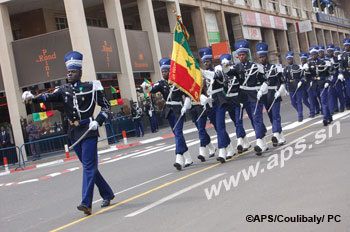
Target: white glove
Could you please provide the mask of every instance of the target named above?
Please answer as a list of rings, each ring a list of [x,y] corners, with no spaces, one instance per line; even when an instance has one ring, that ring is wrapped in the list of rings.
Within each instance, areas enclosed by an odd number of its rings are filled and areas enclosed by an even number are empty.
[[[98,126],[98,122],[94,120],[95,121],[91,121],[89,124],[89,130],[97,130],[99,125]]]
[[[212,102],[213,99],[210,97],[208,97],[202,94],[200,97],[200,104],[204,106],[207,104],[213,103]]]
[[[144,81],[141,85],[142,88],[145,93],[149,93],[151,91],[152,87],[151,85],[145,82]]]
[[[186,97],[184,103],[184,107],[186,107],[186,111],[188,109],[191,109],[192,104],[191,103],[191,98],[190,97]]]
[[[287,93],[287,91],[284,84],[281,84],[279,90],[278,91],[280,95],[285,96]]]
[[[339,74],[338,77],[339,80],[343,82],[344,81],[344,77],[343,74]]]
[[[302,83],[300,80],[297,85],[298,90],[301,86],[302,84]]]
[[[329,87],[329,83],[325,83],[324,86],[324,88],[328,88]]]
[[[221,65],[217,65],[216,67],[215,65],[214,71],[217,72],[221,72],[222,70],[222,66]]]
[[[268,91],[268,86],[266,82],[264,82],[261,86],[259,91],[262,91],[262,94],[266,94]]]
[[[229,72],[231,68],[230,68],[229,64],[228,66],[223,66],[222,68],[224,74],[225,72],[225,74]]]
[[[312,80],[310,83],[310,87],[312,87],[312,82],[313,84]]]
[[[325,61],[326,66],[330,67],[331,66],[331,62],[327,60],[328,61]]]
[[[308,64],[306,62],[302,67],[303,70],[307,71],[309,68]]]
[[[259,101],[263,94],[263,93],[260,89],[257,93],[257,100]]]
[[[187,109],[186,106],[183,106],[181,109],[181,116],[182,116],[186,113]]]
[[[279,96],[280,97],[281,94],[280,91],[276,91],[274,95],[274,97],[276,100]]]
[[[230,69],[229,63],[230,65],[230,61],[226,59],[223,59],[221,62],[222,70],[226,75],[227,71],[228,73]]]
[[[34,95],[29,91],[25,91],[24,93],[23,91],[22,98],[23,102],[27,103],[28,102],[32,100],[33,97],[34,99]]]
[[[214,80],[215,72],[207,70],[201,70],[201,72],[204,78],[208,79],[211,82]]]

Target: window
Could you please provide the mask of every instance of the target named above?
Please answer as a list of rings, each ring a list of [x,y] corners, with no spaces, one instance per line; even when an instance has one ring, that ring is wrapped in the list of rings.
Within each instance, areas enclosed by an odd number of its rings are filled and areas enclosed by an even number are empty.
[[[23,38],[22,37],[22,33],[21,29],[14,29],[13,32],[13,39],[16,40]]]
[[[59,30],[63,29],[68,28],[68,23],[66,18],[62,17],[57,17],[55,18],[56,22],[56,26],[57,30]]]
[[[100,19],[91,18],[87,18],[86,21],[88,26],[99,27],[105,27],[106,29],[107,25],[106,20]]]

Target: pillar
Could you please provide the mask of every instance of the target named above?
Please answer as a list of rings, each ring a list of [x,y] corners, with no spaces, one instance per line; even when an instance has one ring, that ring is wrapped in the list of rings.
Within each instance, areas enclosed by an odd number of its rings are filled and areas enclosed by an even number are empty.
[[[73,1],[69,0],[64,0],[65,9],[68,23],[70,36],[73,50],[78,51],[83,54],[83,58],[82,79],[84,81],[92,81],[96,80],[96,73],[94,65],[90,42],[86,21],[86,19],[82,0],[75,0]]]
[[[20,118],[26,118],[27,116],[24,103],[23,105],[21,96],[22,92],[19,87],[14,56],[12,47],[12,43],[13,39],[11,26],[9,14],[7,4],[3,3],[5,4],[0,4],[0,62],[1,70],[3,78],[4,89],[5,89],[10,119],[10,121],[12,128],[16,147],[17,146],[21,146],[24,142]],[[23,157],[26,162],[27,158],[24,148],[23,151]],[[20,154],[17,154],[18,160],[20,160],[18,156]]]
[[[276,39],[278,42],[280,51],[280,55],[282,60],[282,64],[286,65],[287,64],[286,60],[285,55],[289,50],[288,45],[288,41],[286,31],[282,31],[278,30],[276,33]]]
[[[287,30],[289,41],[291,52],[292,50],[294,52],[294,56],[296,60],[299,60],[299,56],[300,50],[299,43],[298,32],[297,32],[295,24],[288,24],[288,32]],[[282,55],[284,55],[283,53]]]
[[[308,52],[309,46],[310,48],[309,40],[307,32],[303,32],[305,33],[299,33],[298,36],[300,46],[300,50],[303,52]]]
[[[78,51],[83,54],[82,75],[82,81],[96,81],[96,73],[92,53],[91,49],[90,40],[87,27],[85,14],[82,0],[73,0],[75,1],[68,0],[64,0],[65,9],[69,28],[69,32],[71,40],[73,50]],[[100,138],[105,139],[107,136],[105,126],[102,126],[99,130]],[[98,148],[108,146],[108,140],[104,140],[98,143]],[[95,107],[94,115],[97,116],[100,111],[100,107]]]
[[[323,29],[317,29],[316,27],[316,33],[318,44],[316,45],[326,45],[326,42]]]
[[[269,48],[269,52],[268,54],[269,58],[269,62],[272,63],[279,63],[278,54],[276,43],[275,41],[276,41],[273,29],[263,29],[264,31],[264,36],[263,41],[264,41],[268,44]]]
[[[314,26],[312,30],[312,31],[307,32],[309,41],[309,46],[318,45],[318,43],[316,33]]]
[[[161,73],[159,65],[159,60],[162,58],[157,29],[155,20],[153,7],[152,2],[151,0],[137,0],[138,10],[139,10],[140,18],[142,29],[143,31],[147,31],[151,49],[154,67],[154,73],[151,73],[151,78],[154,83],[161,79]]]
[[[338,32],[338,34],[340,42],[340,48],[343,49],[343,41],[345,37],[345,34],[342,32]]]
[[[191,13],[192,24],[196,26],[192,27],[194,28],[194,31],[196,43],[198,49],[209,46],[209,40],[206,25],[205,20],[205,16],[203,7],[199,6],[201,7],[194,7]]]
[[[333,31],[331,32],[332,34],[333,42],[335,46],[340,46],[340,42],[339,35],[337,31]]]
[[[229,37],[228,35],[226,22],[225,17],[224,11],[222,10],[220,11],[215,12],[217,21],[217,24],[219,29],[221,40],[222,41],[229,41]],[[229,43],[228,44],[229,46]]]
[[[333,41],[331,31],[327,30],[324,30],[324,34],[326,45],[332,43],[333,43]]]
[[[170,31],[172,34],[175,27],[176,23],[176,18],[173,11],[175,10],[177,15],[181,15],[181,12],[179,2],[178,0],[174,0],[173,2],[166,2],[167,13],[170,29]]]
[[[240,15],[236,15],[231,17],[232,27],[233,32],[235,40],[234,42],[238,41],[239,40],[243,40],[244,38],[242,28],[243,25],[242,24]]]
[[[121,6],[120,0],[104,0],[104,5],[108,27],[114,30],[118,51],[119,61],[120,59],[121,72],[118,76],[118,80],[121,97],[128,100],[125,102],[129,102],[129,100],[137,101],[137,97],[132,67],[131,62],[129,49],[125,31],[124,23]]]

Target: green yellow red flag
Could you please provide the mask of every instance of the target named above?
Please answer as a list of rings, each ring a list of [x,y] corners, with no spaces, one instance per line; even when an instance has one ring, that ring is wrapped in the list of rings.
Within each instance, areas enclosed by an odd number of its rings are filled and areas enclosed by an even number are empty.
[[[120,92],[121,91],[117,90],[111,85],[110,87],[111,91],[112,94],[116,94]]]
[[[49,117],[53,116],[54,114],[53,110],[50,110],[50,111],[35,113],[32,114],[33,118],[33,121],[40,121],[44,120]]]
[[[169,83],[173,84],[184,92],[194,100],[198,103],[202,89],[203,84],[201,71],[199,65],[193,56],[189,46],[188,41],[189,35],[181,20],[181,16],[177,16],[177,22],[174,30],[173,51],[172,50],[171,66],[169,76]]]

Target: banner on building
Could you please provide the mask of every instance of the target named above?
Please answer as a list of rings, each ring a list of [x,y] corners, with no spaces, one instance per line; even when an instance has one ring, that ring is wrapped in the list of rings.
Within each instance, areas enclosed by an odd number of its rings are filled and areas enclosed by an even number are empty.
[[[113,29],[94,27],[88,27],[88,31],[90,40],[91,48],[96,72],[101,73],[120,73],[121,71],[120,63],[114,31]]]
[[[296,24],[297,32],[300,33],[302,33],[312,31],[312,24],[310,20],[304,20],[306,21],[296,22]]]
[[[344,27],[350,28],[350,19],[344,18],[340,18],[326,14],[317,12],[316,15],[318,22],[321,22],[336,25]]]
[[[205,11],[205,18],[206,26],[208,34],[209,44],[212,45],[212,44],[221,42],[221,38],[220,33],[218,26],[215,12],[211,11]]]
[[[127,38],[130,55],[133,71],[134,72],[154,72],[154,68],[152,55],[148,34],[146,31],[129,30],[126,30],[126,36]]]
[[[213,59],[219,59],[222,54],[225,54],[230,53],[229,50],[227,41],[222,42],[213,44],[212,45],[212,51]]]
[[[251,40],[262,40],[262,37],[260,28],[254,27],[244,26],[242,27],[243,35],[244,39]]]
[[[249,11],[242,11],[241,13],[242,21],[243,25],[260,27],[271,28],[281,30],[287,30],[287,26],[286,19],[284,18],[279,17],[270,15],[263,14]]]

